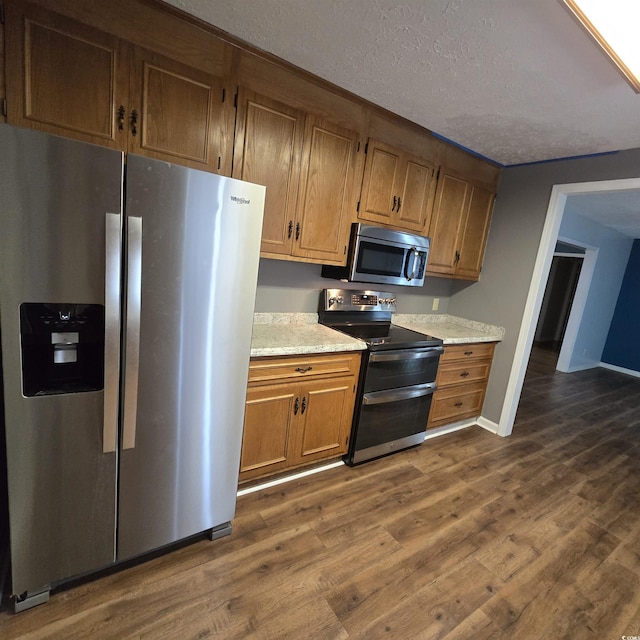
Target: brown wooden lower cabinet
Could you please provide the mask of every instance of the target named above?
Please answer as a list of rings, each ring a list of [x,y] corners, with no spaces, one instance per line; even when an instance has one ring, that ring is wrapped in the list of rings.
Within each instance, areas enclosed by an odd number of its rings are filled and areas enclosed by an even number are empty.
[[[427,428],[438,427],[465,419],[479,416],[482,409],[495,346],[495,343],[470,343],[472,344],[446,345],[440,360],[436,382],[437,389],[433,397]]]
[[[352,420],[360,361],[360,352],[321,355],[254,358],[250,365],[240,469],[240,482],[323,460],[338,457],[346,453]]]

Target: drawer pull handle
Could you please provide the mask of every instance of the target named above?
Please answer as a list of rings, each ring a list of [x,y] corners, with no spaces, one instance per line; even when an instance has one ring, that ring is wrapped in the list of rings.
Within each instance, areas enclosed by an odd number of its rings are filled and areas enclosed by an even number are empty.
[[[465,355],[469,356],[473,354],[473,351],[465,351],[464,354]]]
[[[463,404],[463,402],[461,401],[459,401],[454,404],[455,407],[461,407]]]
[[[312,366],[308,366],[306,367],[297,367],[295,370],[296,372],[301,373],[305,373],[312,370],[313,367]]]
[[[463,371],[465,372],[460,373],[460,377],[461,377],[465,378],[470,375],[468,371]]]

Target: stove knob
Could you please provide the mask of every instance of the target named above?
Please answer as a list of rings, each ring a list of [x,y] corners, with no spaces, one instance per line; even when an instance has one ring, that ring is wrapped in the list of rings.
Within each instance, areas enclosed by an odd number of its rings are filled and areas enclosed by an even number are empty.
[[[388,300],[388,303],[394,305],[396,304],[396,298],[392,298]]]
[[[343,296],[338,296],[337,299],[338,304],[342,304],[344,300]]]
[[[328,300],[328,305],[329,307],[333,305],[336,301],[336,298],[334,297],[330,297]]]

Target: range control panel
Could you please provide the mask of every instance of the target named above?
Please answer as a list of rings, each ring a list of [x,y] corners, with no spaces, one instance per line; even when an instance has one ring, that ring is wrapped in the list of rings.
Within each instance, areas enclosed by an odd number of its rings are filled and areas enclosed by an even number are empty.
[[[394,312],[396,309],[396,298],[394,293],[367,290],[325,289],[323,298],[324,311],[381,311]]]

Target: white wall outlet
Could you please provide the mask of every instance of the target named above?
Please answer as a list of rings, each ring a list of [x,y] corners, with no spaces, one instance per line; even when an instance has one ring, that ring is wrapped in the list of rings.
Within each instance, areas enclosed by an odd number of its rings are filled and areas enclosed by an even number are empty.
[[[432,306],[432,310],[436,311],[437,310],[439,309],[439,298],[434,298],[433,301]]]

